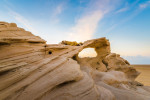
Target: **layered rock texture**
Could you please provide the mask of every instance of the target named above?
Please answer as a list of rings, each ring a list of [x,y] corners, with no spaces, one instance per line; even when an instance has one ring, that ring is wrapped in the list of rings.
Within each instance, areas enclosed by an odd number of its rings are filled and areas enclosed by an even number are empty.
[[[0,100],[150,100],[150,87],[142,86],[142,84],[134,80],[140,74],[132,67],[131,67],[128,61],[120,57],[120,55],[113,53],[111,53],[109,41],[105,38],[102,38],[85,41],[82,45],[77,46],[61,44],[46,44],[46,41],[21,28],[18,28],[16,24],[12,23],[0,22]],[[97,53],[97,57],[88,58],[90,57],[79,58],[77,54],[85,48],[94,48]]]

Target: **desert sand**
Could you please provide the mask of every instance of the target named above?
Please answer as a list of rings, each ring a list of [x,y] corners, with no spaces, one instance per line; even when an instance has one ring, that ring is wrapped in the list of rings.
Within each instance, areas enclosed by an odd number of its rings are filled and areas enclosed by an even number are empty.
[[[38,36],[33,35],[32,33],[20,28],[14,23],[0,22],[0,100],[150,100],[150,87],[144,86],[139,82],[135,80],[139,73],[134,67],[130,66],[130,63],[126,60],[120,57],[120,55],[115,53],[111,53],[110,42],[105,37],[96,39],[88,40],[83,43],[80,43],[65,41],[59,44],[46,44],[46,41],[42,39]],[[91,58],[87,57],[81,58],[77,56],[84,48],[94,48],[98,56]]]
[[[135,69],[136,67],[136,70],[140,72],[140,75],[136,78],[136,82],[137,81],[144,84],[146,86],[150,86],[150,65],[132,65]]]

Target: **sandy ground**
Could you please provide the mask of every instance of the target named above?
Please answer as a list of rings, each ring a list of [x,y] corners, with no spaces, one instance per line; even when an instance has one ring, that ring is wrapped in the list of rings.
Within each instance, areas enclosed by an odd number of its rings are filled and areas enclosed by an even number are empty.
[[[150,65],[131,65],[137,69],[137,71],[141,72],[141,73],[136,79],[136,81],[143,83],[145,86],[150,86]]]

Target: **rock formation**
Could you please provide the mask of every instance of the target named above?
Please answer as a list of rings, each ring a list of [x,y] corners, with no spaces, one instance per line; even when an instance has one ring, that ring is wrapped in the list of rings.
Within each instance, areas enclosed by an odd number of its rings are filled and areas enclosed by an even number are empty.
[[[117,54],[111,53],[109,41],[105,38],[102,38],[85,41],[82,45],[76,46],[60,44],[46,44],[46,41],[21,28],[18,28],[16,24],[12,23],[0,22],[0,100],[150,100],[150,87],[142,86],[142,84],[134,80],[140,74],[134,68],[130,66],[129,62],[122,58]],[[86,58],[79,58],[77,54],[85,48],[94,48],[97,53],[97,56],[92,58],[84,57]]]

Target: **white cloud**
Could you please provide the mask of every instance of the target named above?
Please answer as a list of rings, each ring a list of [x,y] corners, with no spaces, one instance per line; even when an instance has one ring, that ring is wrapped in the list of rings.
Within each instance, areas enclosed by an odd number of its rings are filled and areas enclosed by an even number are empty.
[[[114,0],[113,2],[110,0],[94,0],[96,1],[91,1],[88,6],[89,7],[84,9],[85,11],[82,16],[78,19],[77,20],[74,26],[69,29],[71,30],[67,33],[68,35],[67,40],[73,41],[77,41],[80,42],[81,40],[81,42],[92,38],[94,34],[95,33],[98,26],[99,22],[103,17],[105,14],[112,10],[113,10],[113,9],[118,2],[118,0]]]
[[[147,6],[147,4],[140,4],[140,8],[146,8]]]
[[[130,8],[127,7],[123,7],[125,8],[122,8],[115,12],[118,13],[125,12],[126,11]]]
[[[65,7],[64,5],[65,5],[64,1],[63,3],[61,3],[58,5],[56,7],[53,12],[52,16],[52,20],[54,23],[58,23],[59,21],[59,15],[64,11]]]
[[[63,12],[63,4],[61,4],[57,6],[54,12],[54,15],[58,15],[61,14],[62,10]]]
[[[7,12],[8,16],[7,16],[9,20],[9,16],[12,20],[10,20],[14,22],[14,19],[16,24],[20,24],[22,26],[24,26],[22,27],[28,30],[26,31],[31,31],[32,33],[37,35],[38,33],[32,26],[30,23],[32,22],[29,21],[21,15],[13,10],[11,9],[16,7],[12,4],[12,3],[7,0],[4,0],[5,4],[4,2],[4,6],[6,10],[8,13]]]
[[[90,38],[94,35],[93,34],[96,30],[98,23],[103,16],[103,13],[100,11],[95,11],[93,12],[88,15],[81,17],[83,18],[78,19],[76,24],[75,26],[71,28],[71,32],[69,34],[68,40],[72,40],[80,42],[80,41],[84,41],[90,39],[92,39]]]
[[[143,9],[149,6],[150,5],[150,1],[148,1],[139,5],[139,8]]]
[[[150,4],[150,0],[146,2],[139,5],[137,3],[140,1],[138,0],[133,3],[134,4],[128,5],[127,3],[126,7],[122,8],[115,12],[115,13],[119,13],[124,12],[129,10],[132,11],[132,15],[131,13],[128,17],[123,18],[122,20],[115,23],[109,28],[105,31],[105,33],[109,33],[110,32],[117,27],[122,24],[132,19],[139,14],[142,10],[140,9],[143,9],[149,6]],[[135,9],[135,7],[137,8],[141,8],[139,9]]]
[[[32,26],[29,21],[18,13],[12,10],[8,9],[10,14],[15,20],[21,24],[26,28],[28,28],[26,29],[30,31],[34,34],[38,34],[38,33]]]

